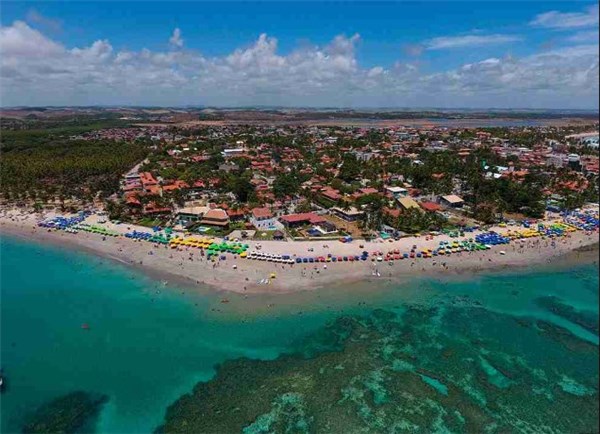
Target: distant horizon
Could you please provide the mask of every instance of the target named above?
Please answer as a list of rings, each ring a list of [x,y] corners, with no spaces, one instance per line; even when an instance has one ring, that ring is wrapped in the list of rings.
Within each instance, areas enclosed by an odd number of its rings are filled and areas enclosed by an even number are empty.
[[[106,109],[162,109],[185,110],[229,110],[236,111],[255,110],[259,111],[270,110],[328,111],[339,111],[348,112],[352,111],[373,112],[383,111],[406,112],[484,112],[535,112],[539,113],[550,112],[578,112],[600,114],[600,110],[596,108],[536,108],[516,107],[512,108],[496,107],[407,107],[383,106],[379,107],[359,106],[306,106],[256,105],[236,106],[194,105],[190,104],[184,105],[137,105],[115,104],[94,104],[92,105],[38,105],[0,106],[0,110],[22,110],[45,109],[83,109],[87,108]]]

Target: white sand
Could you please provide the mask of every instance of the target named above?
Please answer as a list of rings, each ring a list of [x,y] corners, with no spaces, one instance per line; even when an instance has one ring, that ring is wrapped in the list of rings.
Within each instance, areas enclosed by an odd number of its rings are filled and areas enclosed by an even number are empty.
[[[0,213],[0,231],[35,240],[83,249],[126,264],[141,268],[153,276],[167,280],[178,280],[189,285],[208,284],[218,289],[239,292],[286,292],[310,289],[347,282],[383,280],[390,279],[401,281],[422,274],[439,276],[478,271],[519,267],[547,263],[580,247],[598,243],[599,232],[590,233],[576,232],[557,240],[554,248],[549,240],[529,239],[522,245],[514,242],[509,245],[496,246],[486,252],[466,252],[426,259],[407,259],[391,263],[366,261],[354,262],[286,265],[239,258],[227,253],[227,260],[213,263],[200,256],[200,250],[192,248],[177,250],[143,241],[136,241],[124,237],[104,238],[100,235],[83,232],[73,234],[36,227],[41,216],[17,210]],[[296,256],[326,256],[330,253],[336,256],[358,255],[364,250],[370,252],[395,250],[408,253],[413,245],[417,245],[418,250],[437,247],[442,240],[455,241],[447,236],[441,235],[427,241],[424,237],[411,237],[391,242],[368,242],[357,240],[347,244],[336,241],[318,241],[283,242],[279,241],[248,242],[252,251],[260,243],[263,252]],[[131,225],[106,223],[105,227],[123,233],[133,230],[148,231],[148,229]],[[268,278],[271,273],[278,275],[267,284],[258,284],[262,280]],[[86,222],[93,223],[99,218],[93,214]],[[476,233],[466,234],[467,238],[474,237]],[[379,277],[373,275],[374,269],[380,273]],[[507,229],[496,228],[500,233]],[[507,255],[499,254],[503,249]]]

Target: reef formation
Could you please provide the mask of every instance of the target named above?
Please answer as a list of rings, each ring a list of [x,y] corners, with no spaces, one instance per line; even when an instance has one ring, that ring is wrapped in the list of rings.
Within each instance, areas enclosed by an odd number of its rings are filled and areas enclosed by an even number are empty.
[[[23,433],[43,433],[47,434],[63,433],[94,432],[96,419],[108,397],[104,395],[98,395],[81,391],[76,391],[52,400],[38,408],[28,419],[22,429]]]
[[[481,432],[540,432],[555,433],[598,432],[598,346],[580,338],[553,323],[489,311],[480,305],[453,300],[434,306],[409,306],[386,310],[375,310],[366,315],[341,317],[297,345],[297,351],[269,361],[252,360],[243,358],[222,363],[212,381],[197,384],[191,393],[181,397],[168,408],[164,423],[156,432],[167,433],[320,433]],[[560,309],[566,316],[576,315],[556,300],[544,300],[543,305],[552,310]]]

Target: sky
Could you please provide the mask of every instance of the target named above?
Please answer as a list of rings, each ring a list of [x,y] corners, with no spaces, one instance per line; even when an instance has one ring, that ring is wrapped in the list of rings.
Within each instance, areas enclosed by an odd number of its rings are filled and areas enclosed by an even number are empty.
[[[5,106],[59,105],[248,106],[336,107],[538,108],[559,109],[599,109],[598,3],[586,1],[494,1],[438,0],[414,2],[311,1],[278,1],[233,2],[87,1],[2,1],[0,8],[0,105]]]

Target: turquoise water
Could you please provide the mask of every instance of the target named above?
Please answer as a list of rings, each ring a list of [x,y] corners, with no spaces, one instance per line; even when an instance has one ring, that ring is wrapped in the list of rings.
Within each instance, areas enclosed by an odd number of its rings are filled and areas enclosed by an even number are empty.
[[[431,307],[443,304],[454,310],[477,308],[478,312],[522,318],[536,318],[562,327],[578,339],[598,346],[598,333],[539,305],[538,298],[553,295],[578,311],[598,312],[598,267],[590,265],[564,270],[533,272],[520,275],[494,275],[449,282],[417,280],[401,287],[368,288],[343,294],[341,288],[286,297],[258,296],[247,299],[232,295],[230,304],[219,303],[223,294],[195,293],[169,288],[113,263],[83,254],[3,237],[0,254],[2,368],[9,388],[1,397],[2,433],[19,432],[26,417],[38,406],[56,397],[77,390],[106,394],[109,398],[100,415],[97,432],[150,432],[163,423],[167,407],[199,382],[214,378],[216,364],[241,357],[262,360],[274,360],[283,353],[292,353],[303,347],[305,338],[318,332],[340,315],[365,315],[380,307],[399,314],[414,304]],[[574,379],[579,374],[598,377],[598,371],[582,361],[581,366],[565,366],[560,388],[584,396],[597,395],[597,390]],[[493,359],[483,352],[476,362],[495,387],[506,389],[514,383],[494,365]],[[506,330],[490,326],[485,329],[486,339],[499,339],[506,354],[522,355],[524,346],[516,337],[506,340]],[[448,395],[448,381],[419,372],[419,385],[440,396]],[[548,356],[544,341],[535,340],[527,351],[528,363],[543,362]],[[398,359],[392,364],[401,373],[413,369],[411,362]],[[447,320],[441,311],[427,318],[429,324],[440,325]],[[309,350],[315,354],[328,350],[313,343]],[[382,405],[387,401],[384,393],[375,399]],[[466,326],[460,332],[467,336],[472,331]],[[370,386],[384,380],[369,378]],[[89,324],[90,330],[81,329],[84,323]],[[561,360],[558,352],[550,355]]]
[[[220,307],[217,297],[184,295],[113,264],[85,255],[7,239],[2,240],[0,263],[2,365],[9,389],[2,397],[2,432],[13,432],[18,430],[27,411],[53,397],[75,390],[86,390],[107,394],[110,399],[101,416],[99,432],[149,432],[161,422],[166,407],[180,395],[190,390],[195,382],[212,377],[216,363],[240,356],[264,359],[274,358],[301,336],[323,325],[331,314],[294,316],[276,319],[264,316],[243,322],[237,318],[222,318],[209,310],[215,306]],[[89,324],[90,330],[81,329],[83,323]]]

